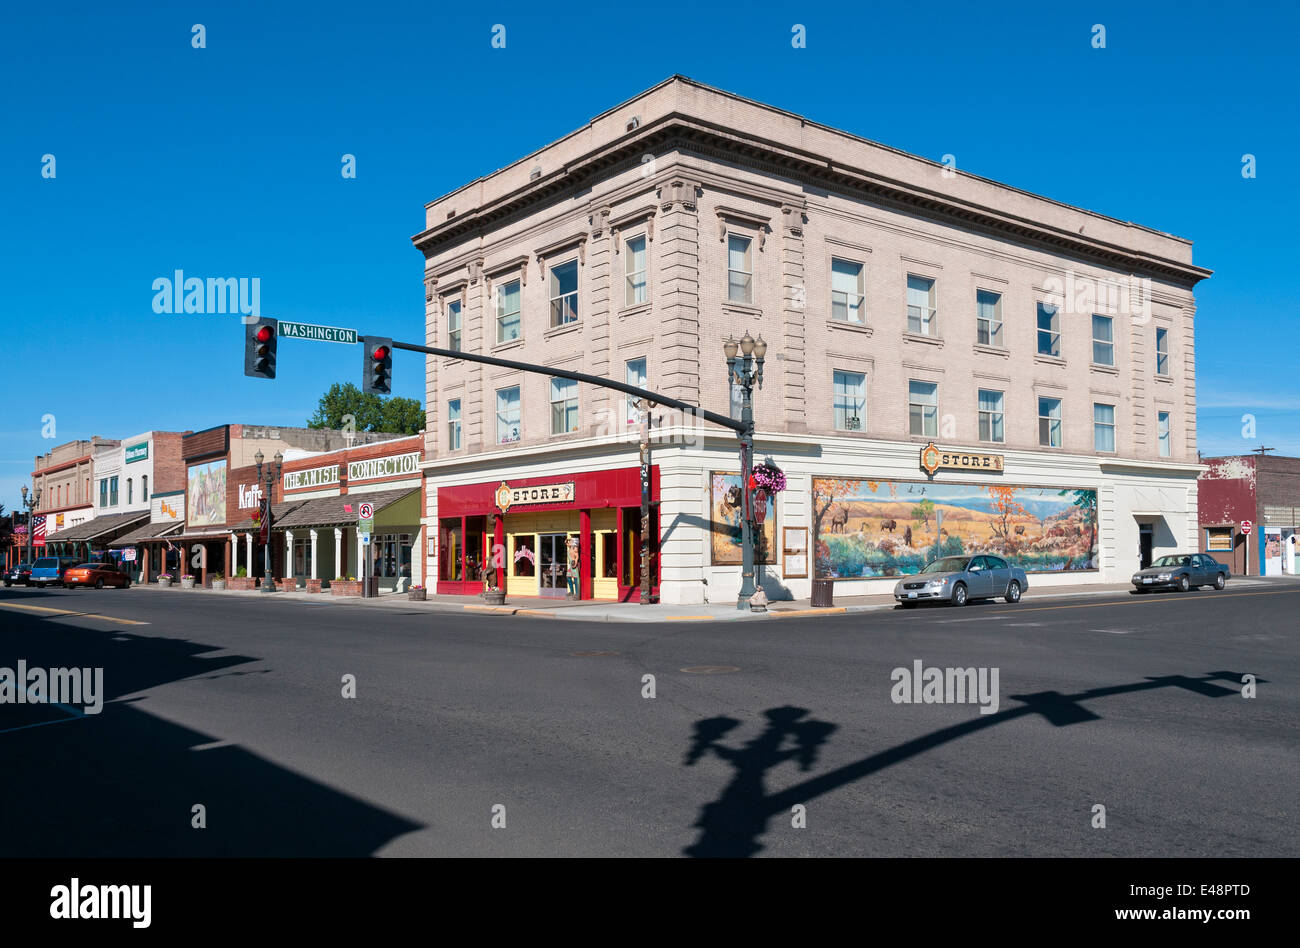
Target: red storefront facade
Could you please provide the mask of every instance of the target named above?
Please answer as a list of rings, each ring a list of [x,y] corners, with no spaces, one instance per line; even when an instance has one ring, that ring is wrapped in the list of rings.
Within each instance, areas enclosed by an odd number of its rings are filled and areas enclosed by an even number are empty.
[[[619,469],[444,486],[437,488],[438,534],[437,593],[473,595],[483,591],[482,565],[494,561],[497,585],[509,594],[562,598],[566,592],[569,575],[565,549],[569,536],[579,540],[579,573],[577,585],[580,599],[640,600],[641,486],[638,466]],[[659,467],[651,466],[650,568],[653,597],[658,597],[660,581],[659,548]]]

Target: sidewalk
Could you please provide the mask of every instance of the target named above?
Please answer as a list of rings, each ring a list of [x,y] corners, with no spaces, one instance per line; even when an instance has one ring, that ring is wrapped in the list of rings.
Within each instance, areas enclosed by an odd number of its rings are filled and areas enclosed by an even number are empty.
[[[208,589],[181,590],[177,586],[164,590],[154,584],[131,587],[166,593],[302,601],[318,605],[347,605],[377,608],[397,608],[434,613],[479,613],[588,621],[624,622],[708,621],[757,620],[856,613],[896,609],[896,604],[891,594],[836,598],[834,607],[813,609],[809,599],[770,602],[766,613],[741,612],[733,602],[683,605],[573,601],[536,597],[509,597],[504,606],[487,606],[474,596],[430,596],[424,601],[410,601],[404,593],[387,593],[367,599],[308,593],[304,590],[263,593],[256,591],[215,591]],[[1127,583],[1079,586],[1033,586],[1024,596],[1023,603],[1099,596],[1127,592],[1133,587]],[[1230,588],[1261,586],[1296,580],[1289,577],[1253,577],[1230,580]]]

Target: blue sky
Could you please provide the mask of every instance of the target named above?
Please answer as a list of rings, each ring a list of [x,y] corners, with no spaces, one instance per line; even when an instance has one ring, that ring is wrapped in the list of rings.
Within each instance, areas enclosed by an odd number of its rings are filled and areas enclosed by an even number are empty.
[[[1299,350],[1294,237],[1300,199],[1292,164],[1300,149],[1293,43],[1300,24],[1294,5],[1073,3],[903,5],[754,3],[736,5],[554,7],[496,2],[463,6],[375,1],[367,3],[70,4],[10,6],[0,44],[3,147],[0,151],[0,253],[9,371],[0,456],[0,502],[13,509],[36,454],[70,438],[204,427],[228,421],[302,425],[329,382],[358,380],[359,349],[313,342],[283,342],[274,383],[243,378],[237,317],[154,314],[152,281],[170,275],[260,278],[263,313],[419,340],[423,324],[422,259],[408,239],[423,227],[423,203],[532,151],[675,72],[935,160],[953,153],[959,168],[1066,202],[1193,239],[1196,262],[1216,272],[1197,289],[1200,444],[1205,453],[1235,453],[1263,443],[1300,455],[1300,418],[1293,407],[1290,354]],[[394,391],[421,399],[424,385],[418,356],[397,354]],[[1256,155],[1258,177],[1242,179],[1242,155]],[[356,179],[339,174],[344,153],[357,156]],[[807,27],[807,49],[790,46],[795,23]],[[206,49],[191,48],[191,26],[206,27]],[[506,26],[506,49],[491,48],[493,25]],[[57,420],[54,441],[40,437],[45,414]],[[1106,49],[1090,45],[1096,23],[1106,26]],[[1255,415],[1257,434],[1242,438],[1242,414]],[[56,178],[40,175],[45,154],[55,155]]]

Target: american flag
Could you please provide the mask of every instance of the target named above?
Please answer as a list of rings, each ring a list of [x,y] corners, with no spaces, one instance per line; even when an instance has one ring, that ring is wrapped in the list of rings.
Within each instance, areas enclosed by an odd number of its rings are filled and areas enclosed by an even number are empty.
[[[33,544],[39,546],[45,545],[46,535],[46,516],[42,515],[35,515],[33,518]]]

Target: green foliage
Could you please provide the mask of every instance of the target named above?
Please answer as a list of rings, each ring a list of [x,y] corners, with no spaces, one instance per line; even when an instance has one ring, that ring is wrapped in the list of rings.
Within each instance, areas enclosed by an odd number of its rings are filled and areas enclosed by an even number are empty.
[[[347,427],[349,415],[354,430],[396,433],[409,435],[418,433],[424,428],[425,416],[423,407],[417,400],[395,396],[386,399],[372,393],[363,393],[354,383],[335,383],[321,396],[316,412],[308,421],[309,428],[341,429]]]
[[[239,566],[237,570],[236,577],[247,577],[247,567],[243,566]]]
[[[931,499],[927,498],[915,505],[910,513],[913,519],[920,518],[927,529],[929,526],[929,519],[933,514],[935,509],[935,505]]]

